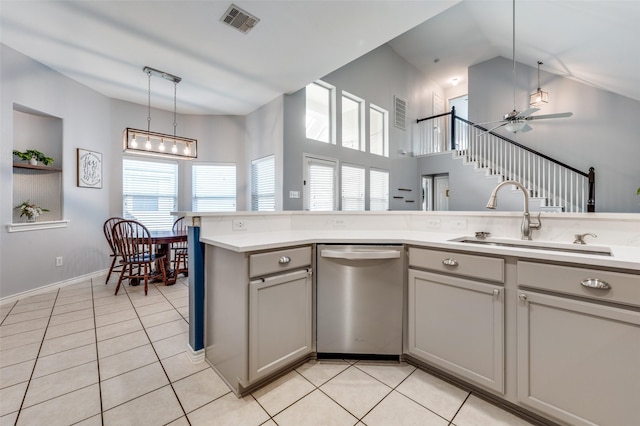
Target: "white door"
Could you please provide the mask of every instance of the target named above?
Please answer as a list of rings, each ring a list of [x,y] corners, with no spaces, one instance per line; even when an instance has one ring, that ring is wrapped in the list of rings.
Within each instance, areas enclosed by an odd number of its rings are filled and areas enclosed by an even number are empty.
[[[303,205],[305,210],[316,211],[328,211],[337,210],[338,201],[337,184],[338,180],[337,169],[337,160],[333,159],[315,157],[304,155],[303,162],[304,184],[304,196]]]
[[[436,176],[434,179],[434,185],[435,189],[434,198],[435,205],[434,206],[434,210],[439,211],[448,211],[449,209],[448,201],[449,197],[449,180],[448,176]]]
[[[433,211],[433,178],[430,176],[422,176],[422,210],[427,211]]]

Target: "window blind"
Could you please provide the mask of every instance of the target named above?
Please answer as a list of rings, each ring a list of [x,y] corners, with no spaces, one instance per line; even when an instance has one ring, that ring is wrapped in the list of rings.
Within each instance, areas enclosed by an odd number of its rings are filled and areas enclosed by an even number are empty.
[[[308,209],[312,211],[331,211],[336,209],[336,163],[331,161],[311,159],[307,159],[308,175],[307,181],[308,191]]]
[[[388,171],[372,169],[370,171],[370,211],[385,211],[389,209],[389,175]]]
[[[176,217],[171,216],[170,212],[177,210],[177,177],[178,167],[177,162],[169,162],[138,160],[123,157],[123,218],[141,221],[149,230],[171,230]]]
[[[347,211],[356,211],[365,210],[365,172],[364,168],[346,165],[342,165],[342,210]]]
[[[252,161],[251,170],[251,185],[252,197],[251,199],[252,211],[275,211],[275,160],[274,156],[267,157]]]
[[[199,212],[214,211],[224,212],[227,211],[236,211],[236,165],[231,163],[226,164],[193,164],[192,171],[192,209]]]

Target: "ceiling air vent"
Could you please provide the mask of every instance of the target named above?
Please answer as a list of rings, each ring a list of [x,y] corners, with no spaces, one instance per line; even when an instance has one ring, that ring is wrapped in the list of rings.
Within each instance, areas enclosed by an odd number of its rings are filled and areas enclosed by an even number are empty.
[[[232,3],[220,20],[222,22],[230,26],[235,28],[245,34],[249,32],[260,20],[260,19],[252,15],[233,4]]]
[[[395,127],[400,128],[398,129],[406,130],[406,110],[407,104],[405,100],[401,99],[394,95],[394,123]]]

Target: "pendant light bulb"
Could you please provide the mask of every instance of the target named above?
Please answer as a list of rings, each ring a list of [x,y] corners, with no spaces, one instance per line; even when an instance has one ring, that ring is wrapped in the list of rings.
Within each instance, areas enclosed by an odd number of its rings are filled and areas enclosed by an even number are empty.
[[[148,137],[145,145],[145,147],[147,150],[151,149],[151,143],[149,138]]]
[[[189,155],[190,151],[188,146],[185,146],[184,150],[184,154],[187,155]]]
[[[134,148],[137,148],[138,145],[137,140],[135,135],[134,135],[131,142],[131,146]]]
[[[164,140],[162,139],[160,144],[158,148],[160,151],[164,152],[165,150]]]
[[[172,148],[172,153],[175,153],[173,154],[177,153],[178,150],[177,147],[175,140]]]

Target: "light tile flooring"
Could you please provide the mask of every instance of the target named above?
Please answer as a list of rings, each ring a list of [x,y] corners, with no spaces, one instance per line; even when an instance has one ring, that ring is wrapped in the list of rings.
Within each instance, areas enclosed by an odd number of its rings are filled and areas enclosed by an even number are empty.
[[[0,305],[0,425],[186,425],[280,426],[325,425],[444,425],[529,425],[529,423],[437,378],[406,364],[340,360],[332,361],[311,361],[246,397],[238,399],[206,363],[192,364],[185,353],[188,339],[188,280],[181,278],[171,287],[150,285],[149,294],[145,297],[142,286],[133,287],[126,285],[114,297],[115,281],[106,286],[102,278]]]

